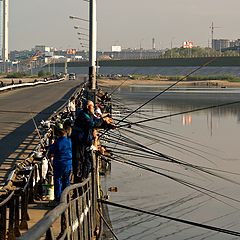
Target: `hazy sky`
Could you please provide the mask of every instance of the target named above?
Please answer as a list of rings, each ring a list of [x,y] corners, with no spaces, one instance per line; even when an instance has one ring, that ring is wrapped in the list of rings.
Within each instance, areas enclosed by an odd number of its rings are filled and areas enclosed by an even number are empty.
[[[211,38],[210,27],[212,21],[216,27],[222,27],[214,29],[214,38],[236,39],[240,38],[240,16],[239,12],[240,8],[240,0],[145,0],[97,0],[98,42],[97,46],[98,50],[110,50],[112,45],[120,45],[124,48],[140,48],[140,43],[144,49],[151,48],[151,41],[154,36],[157,48],[170,48],[171,40],[174,47],[179,47],[183,41],[193,41],[194,45],[206,46]],[[77,32],[72,26],[77,25],[83,27],[88,27],[86,23],[78,20],[70,20],[68,16],[72,15],[84,18],[88,18],[88,3],[82,0],[9,0],[10,4],[9,35],[9,46],[10,50],[15,50],[30,49],[36,45],[45,45],[60,48],[74,48],[81,49],[78,38]]]

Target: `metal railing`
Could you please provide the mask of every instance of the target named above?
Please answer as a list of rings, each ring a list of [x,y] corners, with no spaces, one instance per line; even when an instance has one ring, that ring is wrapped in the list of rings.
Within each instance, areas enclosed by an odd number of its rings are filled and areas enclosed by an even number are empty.
[[[39,158],[37,153],[42,153],[42,150],[49,144],[53,129],[49,128],[41,139],[34,152],[31,153],[27,159],[16,165],[14,169],[9,176],[8,182],[0,192],[0,240],[15,240],[16,238],[20,240],[36,239],[47,239],[52,240],[57,239],[76,240],[80,239],[91,240],[101,232],[102,220],[99,212],[100,208],[97,199],[99,197],[98,180],[98,165],[96,155],[92,152],[92,172],[84,182],[72,185],[66,188],[62,194],[60,203],[54,209],[49,212],[41,219],[32,228],[28,230],[28,221],[30,220],[28,212],[28,203],[34,203],[34,196],[42,182],[41,167],[43,155]],[[22,236],[20,230],[26,231]]]
[[[57,206],[47,214],[37,223],[29,230],[22,236],[17,239],[20,240],[27,240],[32,239],[36,240],[44,237],[49,240],[59,239],[70,240],[77,240],[81,239],[88,240],[92,239],[96,234],[97,229],[96,216],[96,203],[93,197],[93,175],[90,175],[84,182],[77,184],[72,185],[66,188],[62,194],[60,204]]]
[[[21,230],[25,231],[28,230],[28,221],[30,220],[28,212],[28,203],[34,203],[34,199],[35,193],[39,193],[38,191],[41,184],[41,170],[42,158],[38,158],[38,153],[42,153],[43,148],[49,145],[49,139],[52,134],[52,128],[49,128],[41,139],[39,143],[34,150],[25,160],[20,162],[16,164],[14,168],[9,175],[7,180],[4,186],[0,190],[0,239],[3,240],[7,239],[10,240],[15,240],[16,238],[21,236]],[[66,102],[62,107],[58,109],[56,114],[62,110],[66,106]],[[83,189],[85,189],[87,185],[84,185]],[[73,94],[77,94],[77,90],[76,92]],[[27,239],[33,239],[32,237]]]
[[[17,237],[21,235],[19,230],[28,230],[28,226],[27,221],[29,220],[28,209],[28,205],[33,199],[29,196],[33,196],[33,180],[34,168],[29,168],[24,170],[23,178],[18,180],[15,184],[20,186],[18,187],[14,186],[14,190],[11,190],[5,194],[1,194],[5,198],[0,204],[0,239],[3,240],[7,239],[9,240],[13,240]],[[6,194],[8,195],[6,198]]]

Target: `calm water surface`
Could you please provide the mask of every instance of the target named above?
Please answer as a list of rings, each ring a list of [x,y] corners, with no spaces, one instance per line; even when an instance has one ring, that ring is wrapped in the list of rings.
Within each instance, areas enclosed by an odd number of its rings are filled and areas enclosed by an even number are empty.
[[[126,119],[132,122],[159,116],[167,116],[162,119],[144,123],[139,126],[134,125],[130,128],[123,128],[116,132],[115,140],[125,135],[149,148],[176,158],[181,161],[207,168],[208,174],[186,166],[162,161],[158,159],[150,159],[146,157],[133,157],[125,153],[133,153],[132,149],[123,147],[116,144],[111,146],[116,150],[120,148],[124,149],[125,154],[120,155],[124,158],[151,165],[151,168],[159,172],[158,174],[143,170],[120,162],[112,162],[112,172],[103,180],[107,189],[111,186],[118,186],[118,192],[108,192],[111,201],[125,205],[164,215],[240,232],[240,174],[240,158],[239,154],[240,142],[239,128],[240,120],[240,104],[183,114],[171,117],[168,115],[191,110],[240,100],[239,89],[230,90],[226,89],[205,90],[177,89],[160,96],[152,102],[143,107],[141,111]],[[162,218],[113,207],[109,207],[113,228],[119,239],[164,239],[168,240],[197,239],[213,239],[217,240],[238,239],[238,237],[172,221]],[[121,118],[126,116],[126,109],[130,110],[136,108],[158,93],[161,89],[156,87],[152,88],[135,87],[124,88],[115,93],[114,101],[119,104],[116,109],[121,109]],[[183,180],[193,187],[187,186],[178,182]]]

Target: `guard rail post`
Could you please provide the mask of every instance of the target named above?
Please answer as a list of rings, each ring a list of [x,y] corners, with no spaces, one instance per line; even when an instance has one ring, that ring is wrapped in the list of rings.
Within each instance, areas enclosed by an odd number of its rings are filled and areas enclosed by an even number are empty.
[[[13,240],[15,239],[14,230],[14,219],[15,215],[14,217],[15,210],[14,208],[15,206],[14,201],[15,203],[15,198],[14,196],[10,199],[9,204],[9,214],[8,229],[8,240]]]
[[[34,203],[34,194],[33,187],[34,189],[33,182],[35,169],[36,165],[35,164],[32,170],[32,174],[30,175],[29,184],[29,192],[28,190],[29,194],[29,203]]]
[[[97,198],[97,176],[96,157],[93,151],[92,150],[91,156],[92,155],[93,170],[92,179],[92,236],[94,236],[94,232],[96,231],[96,214]]]
[[[16,190],[15,197],[15,217],[14,222],[15,220],[14,227],[14,231],[15,237],[19,237],[21,235],[20,232],[20,218],[19,209],[20,197],[20,193],[17,191]]]
[[[29,219],[28,220],[27,207],[27,198],[24,192],[24,190],[21,194],[21,218],[20,229],[23,230],[28,230],[28,226],[27,222]]]
[[[5,240],[6,238],[6,214],[7,216],[6,211],[6,205],[2,205],[4,206],[1,206],[0,211],[0,239]]]

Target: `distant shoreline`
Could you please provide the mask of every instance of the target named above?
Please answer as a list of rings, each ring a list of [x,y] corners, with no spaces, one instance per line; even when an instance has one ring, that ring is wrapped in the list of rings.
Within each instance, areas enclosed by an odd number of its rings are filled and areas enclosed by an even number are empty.
[[[114,87],[118,86],[122,84],[121,86],[142,85],[149,85],[153,86],[155,85],[160,86],[162,85],[169,86],[175,83],[176,81],[153,79],[143,79],[145,80],[137,79],[98,79],[99,86],[104,87],[112,86]],[[196,81],[182,81],[176,84],[176,86],[184,86],[205,87],[212,87],[217,88],[215,87],[222,88],[240,88],[240,82],[230,82],[226,80],[202,80]]]

